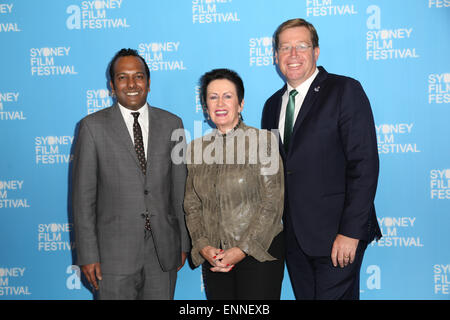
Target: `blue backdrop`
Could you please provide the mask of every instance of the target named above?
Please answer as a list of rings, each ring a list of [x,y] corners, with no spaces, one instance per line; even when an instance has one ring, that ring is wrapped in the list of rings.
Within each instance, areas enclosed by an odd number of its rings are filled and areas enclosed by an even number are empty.
[[[381,168],[376,204],[379,221],[384,236],[380,242],[369,245],[361,271],[361,299],[450,299],[450,89],[450,0],[283,0],[166,0],[162,1],[132,0],[83,1],[69,0],[0,0],[1,79],[0,84],[0,299],[91,299],[92,295],[80,280],[80,271],[73,261],[73,226],[69,211],[69,172],[71,148],[76,124],[83,116],[111,105],[106,76],[107,63],[121,47],[136,48],[147,61],[151,71],[150,104],[164,108],[180,116],[191,140],[210,128],[204,121],[198,94],[198,79],[205,72],[217,67],[233,68],[242,76],[246,88],[244,115],[247,124],[259,127],[262,108],[266,99],[284,84],[273,63],[272,35],[280,22],[299,16],[313,23],[318,30],[321,53],[318,63],[330,72],[354,77],[361,82],[371,102],[376,124]],[[205,299],[200,269],[191,269],[187,264],[179,273],[175,299]],[[294,299],[287,272],[283,286],[282,299]]]

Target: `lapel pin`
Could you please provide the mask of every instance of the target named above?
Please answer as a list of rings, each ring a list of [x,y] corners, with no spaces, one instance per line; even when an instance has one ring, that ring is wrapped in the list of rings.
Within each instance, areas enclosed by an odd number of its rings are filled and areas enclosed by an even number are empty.
[[[320,86],[318,86],[314,88],[315,93],[316,92],[319,92],[320,88]]]

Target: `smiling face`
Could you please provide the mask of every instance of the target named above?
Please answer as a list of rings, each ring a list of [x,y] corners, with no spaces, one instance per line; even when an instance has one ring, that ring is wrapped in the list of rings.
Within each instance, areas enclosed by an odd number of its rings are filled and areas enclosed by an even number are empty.
[[[123,56],[116,61],[114,67],[114,76],[110,83],[113,92],[116,96],[119,103],[126,108],[136,111],[146,103],[148,93],[150,90],[150,81],[147,77],[143,63],[138,57],[132,56]]]
[[[286,29],[279,34],[279,46],[275,54],[276,62],[280,70],[286,78],[287,82],[294,88],[298,86],[311,76],[314,72],[316,68],[316,63],[320,53],[319,47],[312,47],[311,35],[309,30],[307,28],[302,26],[303,27],[294,27]],[[311,46],[309,49],[303,52],[297,51],[295,47],[301,43],[305,43]],[[284,46],[290,46],[292,49],[286,52],[282,52],[278,49]]]
[[[239,113],[243,110],[244,100],[240,104],[239,101],[234,83],[226,79],[218,79],[210,82],[206,91],[206,99],[207,111],[212,121],[221,132],[224,133],[234,128],[237,124],[239,120]]]

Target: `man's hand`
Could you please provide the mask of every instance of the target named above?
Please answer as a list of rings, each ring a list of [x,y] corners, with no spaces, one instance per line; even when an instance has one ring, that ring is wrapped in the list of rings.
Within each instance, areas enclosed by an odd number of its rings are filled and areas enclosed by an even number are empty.
[[[102,281],[102,276],[101,272],[100,263],[92,263],[94,264],[90,264],[81,266],[81,268],[86,277],[88,281],[95,289],[96,290],[98,290],[98,286],[97,279]]]
[[[337,234],[336,238],[333,244],[331,255],[332,262],[334,267],[337,267],[338,263],[341,268],[346,267],[349,263],[353,263],[355,257],[356,249],[358,245],[359,239],[350,238],[340,234]]]
[[[185,252],[181,252],[181,259],[182,259],[181,264],[177,269],[177,273],[184,265],[187,257],[187,253]]]

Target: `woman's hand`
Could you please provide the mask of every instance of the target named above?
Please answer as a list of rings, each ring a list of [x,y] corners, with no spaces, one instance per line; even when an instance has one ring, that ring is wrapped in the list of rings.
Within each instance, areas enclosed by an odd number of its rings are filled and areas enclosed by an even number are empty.
[[[200,254],[214,267],[225,267],[225,265],[221,263],[221,258],[219,258],[220,254],[224,252],[222,249],[220,249],[210,246],[205,246],[204,248],[200,250]]]
[[[216,255],[215,259],[219,261],[220,265],[218,264],[212,268],[210,270],[214,272],[228,272],[233,269],[235,265],[246,257],[245,253],[239,248],[238,247],[234,247],[223,251],[222,249],[222,252],[217,255]]]

